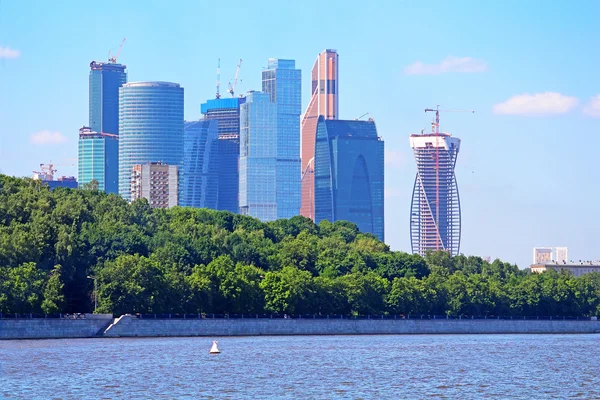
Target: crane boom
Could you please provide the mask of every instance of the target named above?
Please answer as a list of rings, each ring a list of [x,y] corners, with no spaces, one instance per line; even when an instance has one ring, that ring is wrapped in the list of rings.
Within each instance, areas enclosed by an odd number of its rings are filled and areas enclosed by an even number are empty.
[[[432,131],[434,127],[436,129],[432,132],[435,133],[439,133],[439,129],[440,117],[439,115],[440,111],[445,112],[466,112],[475,113],[475,110],[459,109],[453,109],[441,110],[439,109],[439,105],[437,105],[435,110],[431,108],[427,108],[423,111],[428,112],[435,112],[435,121],[434,125],[432,122]]]
[[[108,60],[111,63],[116,63],[121,51],[124,44],[126,40],[124,37],[120,45],[116,54],[114,57],[109,49],[109,56],[110,56]]]
[[[233,98],[234,96],[234,95],[238,79],[241,66],[242,62],[242,59],[240,59],[238,63],[234,79],[233,86],[230,82],[228,92],[230,93]]]

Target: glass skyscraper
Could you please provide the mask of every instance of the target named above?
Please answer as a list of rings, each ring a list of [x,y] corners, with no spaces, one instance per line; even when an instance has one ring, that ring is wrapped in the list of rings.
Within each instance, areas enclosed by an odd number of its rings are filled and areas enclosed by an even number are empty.
[[[134,165],[152,162],[161,162],[168,165],[175,165],[181,171],[183,164],[184,138],[184,90],[179,84],[166,82],[137,82],[124,84],[119,90],[119,195],[130,201],[131,193],[131,178]]]
[[[262,71],[262,90],[270,95],[270,101],[277,105],[277,137],[276,186],[277,218],[290,218],[299,214],[301,197],[300,186],[301,169],[300,156],[300,125],[301,103],[301,70],[295,68],[295,60],[269,59],[267,69]]]
[[[339,57],[336,50],[328,49],[318,55],[311,72],[311,97],[301,123],[301,186],[302,190],[301,209],[301,215],[315,220],[314,201],[315,192],[314,179],[315,142],[318,118],[322,115],[327,119],[339,119],[338,106],[339,91],[338,68]]]
[[[119,134],[119,88],[127,82],[126,66],[121,64],[93,61],[90,63],[89,86],[89,126],[93,132],[115,134]]]
[[[209,100],[205,103],[201,104],[201,112],[206,120],[214,120],[218,122],[218,138],[219,167],[218,171],[219,187],[217,205],[217,209],[237,213],[239,212],[239,167],[240,145],[240,105],[244,103],[245,98],[221,98]]]
[[[249,92],[246,97],[246,102],[240,106],[240,152],[239,175],[239,201],[240,213],[258,218],[263,221],[272,221],[277,219],[277,177],[276,173],[277,157],[277,105],[270,101],[270,94],[261,92]]]
[[[365,121],[327,120],[324,116],[320,116],[317,125],[314,166],[315,186],[315,222],[345,220],[355,223],[362,232],[369,232],[384,240],[384,142],[378,137],[375,122],[371,119]]]
[[[110,193],[118,193],[118,144],[119,122],[119,88],[127,82],[126,66],[121,64],[92,61],[90,65],[89,82],[89,127],[83,127],[79,133],[78,170],[78,182],[80,186],[88,184],[93,180],[98,181],[98,189]]]
[[[82,127],[79,131],[78,154],[78,181],[80,186],[88,184],[93,181],[97,181],[97,189],[109,193],[118,193],[118,136],[113,134],[100,133],[93,131],[88,127]]]
[[[199,120],[201,121],[185,122],[184,127],[184,157],[182,198],[179,205],[200,208],[206,208],[217,209],[219,182],[219,157],[218,120]]]

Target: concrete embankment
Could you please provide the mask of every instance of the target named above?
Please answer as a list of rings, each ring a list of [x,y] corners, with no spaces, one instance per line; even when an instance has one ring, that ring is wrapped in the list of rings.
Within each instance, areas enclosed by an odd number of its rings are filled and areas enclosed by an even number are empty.
[[[600,333],[600,321],[553,320],[451,319],[412,319],[390,320],[366,319],[357,320],[347,319],[272,319],[268,318],[222,319],[140,319],[134,316],[125,315],[115,319],[110,315],[88,315],[81,319],[0,319],[0,339],[84,338],[101,337],[130,337],[227,336],[292,335],[346,335],[369,334],[503,334],[507,333],[530,334],[545,334]]]
[[[600,321],[544,320],[500,320],[496,319],[474,320],[464,319],[460,320],[450,319],[422,320],[418,319],[402,320],[293,319],[171,319],[163,320],[141,319],[129,316],[122,316],[104,332],[104,337],[149,337],[172,336],[246,336],[269,335],[343,335],[366,334],[489,334],[514,333],[600,333]]]
[[[34,339],[57,338],[86,338],[102,336],[105,329],[113,322],[113,318],[111,314],[85,314],[80,318],[76,319],[70,318],[50,318],[46,319],[42,318],[28,319],[0,319],[0,339]]]

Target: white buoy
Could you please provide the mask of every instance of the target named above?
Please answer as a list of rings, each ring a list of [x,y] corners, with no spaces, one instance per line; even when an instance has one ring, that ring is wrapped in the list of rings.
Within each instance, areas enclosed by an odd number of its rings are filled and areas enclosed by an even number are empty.
[[[220,352],[217,345],[219,343],[215,340],[213,340],[213,343],[211,348],[209,352],[209,354],[219,354]]]

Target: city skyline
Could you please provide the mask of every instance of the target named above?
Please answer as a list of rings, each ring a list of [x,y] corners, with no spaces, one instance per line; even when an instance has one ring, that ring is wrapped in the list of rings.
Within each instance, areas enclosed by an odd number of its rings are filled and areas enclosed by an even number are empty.
[[[241,91],[260,88],[260,78],[247,71],[260,71],[269,56],[294,57],[300,70],[309,71],[316,53],[331,46],[341,53],[343,85],[340,118],[351,119],[370,111],[386,144],[386,241],[395,250],[411,251],[408,230],[410,197],[416,171],[406,136],[423,128],[430,119],[421,113],[425,106],[468,107],[478,110],[474,117],[452,115],[444,118],[444,128],[464,141],[456,171],[461,191],[463,233],[460,251],[466,254],[489,255],[526,267],[531,259],[531,247],[538,243],[563,243],[582,259],[597,259],[598,239],[581,222],[593,214],[590,203],[571,208],[573,194],[585,187],[593,198],[599,189],[585,185],[596,177],[589,165],[598,138],[590,133],[598,127],[596,99],[600,89],[592,80],[581,83],[580,76],[594,76],[591,65],[596,65],[599,56],[588,51],[598,29],[592,18],[599,10],[599,5],[589,1],[581,9],[533,1],[526,4],[510,1],[492,5],[464,1],[465,8],[437,2],[422,6],[390,3],[368,15],[328,3],[323,11],[339,12],[339,22],[332,21],[314,33],[295,22],[294,13],[315,4],[285,5],[273,27],[283,32],[265,41],[267,30],[261,27],[244,37],[222,29],[222,41],[206,44],[192,32],[191,16],[223,13],[225,9],[177,4],[167,7],[150,1],[143,16],[135,16],[138,5],[121,5],[118,14],[108,3],[94,8],[95,21],[83,32],[74,26],[60,26],[55,21],[91,11],[88,5],[79,4],[61,12],[41,3],[34,14],[18,3],[1,5],[0,41],[3,57],[0,61],[0,101],[1,173],[26,177],[42,162],[66,163],[77,156],[77,130],[85,121],[87,110],[87,75],[83,66],[92,59],[105,60],[106,49],[116,47],[124,35],[129,38],[118,61],[128,65],[131,81],[162,79],[177,82],[186,88],[185,119],[199,119],[197,104],[214,93],[214,67],[217,56],[230,55],[230,60],[223,58],[224,82],[233,74],[238,57],[244,58]],[[432,29],[424,30],[418,21],[432,12],[446,16]],[[260,7],[235,5],[246,16],[259,16],[264,10]],[[341,23],[349,18],[361,18],[365,29],[353,30]],[[149,26],[172,26],[169,43]],[[59,49],[40,45],[39,38],[70,45]],[[390,34],[394,33],[400,52],[388,52]],[[303,111],[307,105],[310,82],[303,80]],[[75,175],[75,167],[60,167],[58,175]],[[115,29],[108,35],[100,21],[111,20]],[[215,22],[202,18],[205,28],[219,30]],[[32,22],[27,30],[17,23],[25,17]],[[200,54],[190,54],[193,47],[202,47]],[[418,43],[412,41],[416,31],[421,35]],[[400,16],[391,24],[391,14]],[[580,63],[583,54],[589,62]]]

